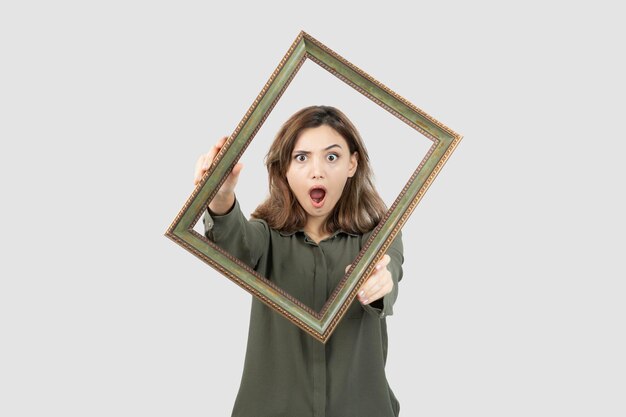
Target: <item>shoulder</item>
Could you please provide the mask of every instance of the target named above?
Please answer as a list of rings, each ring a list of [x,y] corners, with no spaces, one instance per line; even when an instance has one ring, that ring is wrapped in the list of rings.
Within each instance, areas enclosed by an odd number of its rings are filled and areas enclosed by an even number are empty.
[[[393,250],[399,251],[401,253],[403,252],[402,233],[400,229],[389,246]],[[375,228],[361,235],[361,248],[365,245],[371,237],[376,229]]]

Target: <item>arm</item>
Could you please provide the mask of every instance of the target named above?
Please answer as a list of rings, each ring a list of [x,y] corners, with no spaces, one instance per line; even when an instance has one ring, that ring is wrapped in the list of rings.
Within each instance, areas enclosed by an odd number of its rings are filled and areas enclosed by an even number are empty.
[[[393,314],[393,307],[398,295],[398,282],[402,279],[403,275],[402,265],[404,260],[403,253],[402,232],[400,231],[387,250],[386,254],[390,256],[390,261],[386,268],[390,271],[393,283],[393,287],[391,291],[383,297],[363,306],[366,311],[379,317],[382,318]]]
[[[209,207],[205,213],[203,220],[205,228],[205,236],[220,247],[252,268],[256,266],[263,253],[269,245],[269,229],[266,222],[259,220],[247,220],[241,211],[238,200],[235,198],[232,207],[224,213],[219,215],[214,213]]]
[[[220,247],[252,268],[255,268],[261,256],[269,245],[269,228],[266,222],[259,220],[247,220],[241,211],[235,196],[235,189],[239,175],[244,165],[237,162],[209,204],[204,216],[205,236]],[[226,141],[227,137],[222,137],[211,149],[208,153],[200,156],[196,162],[194,180],[194,186],[198,184],[206,173],[215,157]]]

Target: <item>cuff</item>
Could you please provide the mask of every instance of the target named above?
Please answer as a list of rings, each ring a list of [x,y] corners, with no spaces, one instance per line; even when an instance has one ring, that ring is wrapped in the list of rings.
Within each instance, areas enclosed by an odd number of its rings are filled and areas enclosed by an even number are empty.
[[[386,309],[385,307],[389,306],[390,304],[389,302],[385,303],[385,299],[388,298],[388,294],[379,299],[374,301],[369,304],[361,306],[369,313],[381,319],[391,314],[390,307]]]
[[[215,239],[215,233],[224,228],[224,227],[228,228],[229,224],[237,221],[235,213],[239,210],[239,204],[236,196],[233,205],[225,214],[218,215],[211,211],[207,205],[204,215],[203,220],[205,231],[205,236],[214,242]]]

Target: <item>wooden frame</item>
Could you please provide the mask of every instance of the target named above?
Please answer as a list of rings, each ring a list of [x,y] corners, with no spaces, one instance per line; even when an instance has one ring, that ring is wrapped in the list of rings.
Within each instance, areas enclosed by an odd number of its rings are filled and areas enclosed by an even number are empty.
[[[175,218],[165,235],[195,255],[324,344],[327,341],[356,296],[358,289],[369,275],[425,193],[462,137],[415,106],[304,32],[301,31],[260,93],[214,160],[211,166]],[[431,140],[433,144],[412,175],[347,272],[322,309],[319,313],[305,305],[197,232],[193,228],[229,173],[237,162],[306,59],[310,59]]]

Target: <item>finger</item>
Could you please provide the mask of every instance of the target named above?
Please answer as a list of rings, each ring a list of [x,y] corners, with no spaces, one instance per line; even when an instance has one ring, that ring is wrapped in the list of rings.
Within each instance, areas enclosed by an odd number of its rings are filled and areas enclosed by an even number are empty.
[[[388,284],[383,286],[376,291],[370,295],[369,295],[367,299],[362,302],[365,305],[370,304],[375,301],[382,298],[389,293],[390,293],[393,287],[393,281]]]
[[[201,162],[199,167],[196,169],[196,173],[195,182],[199,182],[202,177],[210,167],[211,163],[212,163],[227,137],[222,137],[224,138],[219,139],[213,147],[206,154],[201,157],[202,162]]]
[[[228,138],[228,136],[222,136],[216,143],[206,154],[201,155],[198,159],[196,163],[194,175],[194,186],[198,183],[209,168],[212,162],[219,151],[222,147],[225,142]]]
[[[362,286],[359,292],[359,295],[367,293],[373,285],[375,285],[379,278],[381,277],[385,270],[383,268],[388,264],[390,260],[389,256],[385,254],[381,260],[377,264],[370,276]]]
[[[351,264],[348,264],[346,267],[344,272],[347,273],[348,269],[349,270],[351,266]]]
[[[205,169],[208,169],[210,165],[214,159],[217,154],[221,149],[228,138],[228,136],[224,136],[219,139],[218,140],[209,151],[207,154],[207,158],[205,161]]]
[[[372,284],[363,290],[363,294],[360,298],[362,303],[366,304],[390,292],[393,287],[393,282],[391,278],[391,274],[386,270],[382,275],[375,280]]]
[[[358,295],[361,300],[361,301],[366,300],[371,292],[372,287],[374,287],[378,281],[378,277],[379,278],[377,274],[372,274],[361,287],[359,290]]]
[[[381,260],[377,263],[376,270],[380,270],[387,266],[389,263],[391,259],[389,255],[385,254]]]
[[[201,168],[204,162],[204,155],[201,155],[197,160],[195,165],[194,172],[194,184],[195,186],[198,182],[199,174],[201,170]]]
[[[228,136],[222,136],[224,137],[220,138],[212,148],[209,153],[210,158],[206,163],[205,169],[207,169],[207,170],[217,154],[221,149],[228,138]]]
[[[243,164],[241,163],[237,163],[231,172],[232,174],[235,179],[238,178],[238,177],[241,172],[243,168]]]
[[[215,157],[221,148],[221,145],[217,144],[216,143],[209,151],[205,156],[204,162],[202,167],[204,171],[208,170]]]
[[[370,276],[370,277],[366,282],[361,288],[359,292],[359,296],[362,301],[365,300],[370,299],[372,295],[376,293],[379,289],[388,285],[390,281],[392,283],[391,274],[387,269],[375,273]]]
[[[205,161],[206,161],[207,156],[208,155],[204,154],[197,159],[194,175],[194,184],[195,186],[199,182],[206,171],[204,167],[206,163]]]

